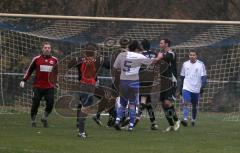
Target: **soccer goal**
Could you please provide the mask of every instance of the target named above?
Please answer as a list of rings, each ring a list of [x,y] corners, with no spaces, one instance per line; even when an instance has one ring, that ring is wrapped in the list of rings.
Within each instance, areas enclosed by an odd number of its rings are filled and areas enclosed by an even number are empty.
[[[24,72],[33,57],[41,52],[40,46],[43,41],[50,41],[53,45],[53,55],[59,58],[60,63],[63,67],[67,65],[69,57],[73,57],[80,53],[81,55],[82,46],[88,42],[93,42],[99,46],[97,53],[109,58],[114,52],[120,48],[119,41],[123,38],[140,41],[145,38],[151,41],[151,49],[157,52],[159,51],[159,42],[160,38],[169,38],[172,43],[171,47],[177,53],[178,73],[180,70],[181,64],[188,59],[188,51],[197,49],[199,52],[199,58],[206,64],[208,79],[209,80],[200,102],[200,109],[212,111],[236,111],[240,112],[238,102],[240,98],[240,22],[236,21],[217,21],[195,20],[146,19],[134,18],[85,17],[71,16],[36,15],[16,14],[8,14],[0,13],[0,52],[1,56],[0,63],[0,109],[3,111],[9,108],[19,111],[28,110],[31,104],[32,90],[32,83],[33,79],[29,80],[25,89],[20,89],[19,84],[24,74]],[[111,76],[109,70],[102,68],[99,73],[100,85],[107,85],[111,84]],[[57,90],[56,98],[68,93],[71,88],[71,84],[63,83],[61,89]],[[77,83],[77,71],[73,69],[68,72],[67,80]],[[155,98],[156,103],[159,101]]]

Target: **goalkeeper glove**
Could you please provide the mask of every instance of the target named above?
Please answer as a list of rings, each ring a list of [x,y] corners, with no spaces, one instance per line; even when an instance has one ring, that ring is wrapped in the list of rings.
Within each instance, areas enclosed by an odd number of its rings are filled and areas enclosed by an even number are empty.
[[[20,83],[20,87],[23,88],[24,88],[25,84],[25,81],[21,81]]]
[[[55,86],[55,88],[59,89],[60,87],[58,83],[56,83]]]
[[[200,90],[200,94],[203,94],[204,90],[204,88],[201,88]]]

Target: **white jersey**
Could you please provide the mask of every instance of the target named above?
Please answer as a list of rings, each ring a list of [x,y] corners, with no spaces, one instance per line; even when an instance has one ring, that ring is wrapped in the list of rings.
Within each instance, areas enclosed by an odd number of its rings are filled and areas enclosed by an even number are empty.
[[[181,74],[180,75],[185,77],[184,80],[183,85],[183,89],[194,93],[200,93],[200,91],[202,83],[201,77],[204,76],[206,76],[206,71],[204,63],[198,60],[194,63],[190,63],[192,62],[189,60],[185,62],[184,62],[181,70]]]
[[[128,52],[123,52],[118,55],[114,63],[113,67],[116,69],[121,69],[121,73],[120,78],[122,80],[139,80],[139,70],[142,64],[149,65],[151,64],[152,60],[139,53],[138,53],[127,51]]]

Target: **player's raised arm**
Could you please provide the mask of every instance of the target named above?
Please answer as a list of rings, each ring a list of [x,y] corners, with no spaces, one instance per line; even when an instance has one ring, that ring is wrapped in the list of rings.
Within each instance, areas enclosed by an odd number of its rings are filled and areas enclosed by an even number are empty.
[[[69,69],[78,65],[82,63],[82,59],[84,59],[80,57],[76,57],[72,59],[71,59],[70,63],[69,61],[67,68],[68,66],[68,70]]]
[[[117,57],[113,65],[113,68],[116,69],[120,69],[121,67],[121,52]]]
[[[103,60],[102,66],[106,68],[106,69],[110,69],[111,67],[110,59],[106,57],[104,57]]]

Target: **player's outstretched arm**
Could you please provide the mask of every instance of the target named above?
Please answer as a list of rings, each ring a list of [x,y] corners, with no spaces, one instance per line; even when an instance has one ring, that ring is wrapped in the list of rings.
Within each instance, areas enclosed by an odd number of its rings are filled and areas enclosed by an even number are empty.
[[[162,59],[163,59],[163,55],[160,51],[160,53],[158,53],[157,57],[152,60],[152,64],[155,64]]]
[[[74,57],[76,58],[71,59],[68,64],[68,66],[67,64],[68,69],[72,68],[76,66],[82,62],[81,58],[82,59],[83,58],[78,57]]]

